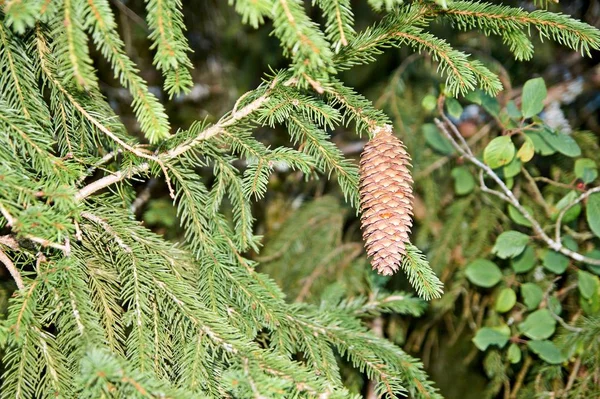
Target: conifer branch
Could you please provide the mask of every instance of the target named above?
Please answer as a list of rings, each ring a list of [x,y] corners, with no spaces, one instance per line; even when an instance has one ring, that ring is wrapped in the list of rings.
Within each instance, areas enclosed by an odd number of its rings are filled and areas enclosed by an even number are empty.
[[[0,247],[0,260],[4,265],[9,272],[16,284],[19,290],[23,290],[25,287],[24,283],[19,271],[9,257],[5,253]]]
[[[234,125],[262,107],[269,100],[270,90],[267,91],[240,109],[224,117],[217,123],[209,127],[201,132],[193,138],[184,142],[172,149],[155,156],[149,156],[144,153],[144,157],[152,159],[156,159],[164,163],[175,159],[199,145],[200,143],[225,131],[226,128]],[[76,196],[76,200],[80,201],[100,190],[123,180],[148,171],[151,165],[148,163],[143,163],[123,171],[119,171],[99,179],[80,189]],[[270,85],[273,87],[275,82]]]

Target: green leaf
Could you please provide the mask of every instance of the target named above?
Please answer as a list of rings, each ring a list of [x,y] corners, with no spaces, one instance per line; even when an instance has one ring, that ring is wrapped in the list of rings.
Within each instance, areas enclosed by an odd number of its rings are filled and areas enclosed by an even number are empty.
[[[535,265],[536,260],[534,247],[527,246],[525,250],[519,255],[511,260],[511,266],[516,273],[524,273],[530,271]]]
[[[580,179],[586,184],[593,182],[598,176],[598,171],[596,163],[592,159],[586,158],[581,158],[576,160],[574,168],[575,176]]]
[[[523,303],[527,306],[528,310],[532,310],[538,307],[541,302],[543,298],[544,293],[541,287],[534,283],[526,283],[521,286],[521,295],[523,298]]]
[[[509,136],[501,136],[493,139],[486,147],[484,151],[484,162],[494,169],[506,165],[511,162],[515,155],[516,149]]]
[[[560,253],[556,252],[552,250],[547,250],[543,258],[543,266],[548,270],[556,274],[561,274],[565,272],[569,264],[569,259],[565,256]]]
[[[437,127],[433,124],[424,124],[422,127],[423,134],[428,145],[429,145],[435,150],[445,155],[449,155],[454,153],[455,151],[448,139],[442,136]]]
[[[524,118],[530,118],[540,113],[543,109],[544,105],[543,103],[547,95],[547,90],[543,78],[534,78],[536,79],[531,79],[526,82],[523,88],[521,110]]]
[[[527,337],[536,340],[546,339],[554,334],[556,326],[556,320],[551,315],[548,309],[540,309],[530,314],[519,326],[519,330]]]
[[[505,346],[509,339],[509,335],[495,329],[487,327],[483,327],[478,330],[475,336],[472,340],[475,345],[479,350],[484,351],[491,345],[497,346],[501,348]]]
[[[421,104],[424,109],[428,111],[432,111],[436,108],[437,104],[437,99],[435,96],[431,95],[426,95],[423,99]]]
[[[530,136],[525,135],[525,140],[521,147],[518,151],[516,155],[523,163],[525,163],[529,161],[533,158],[535,152],[535,148],[534,143]]]
[[[588,299],[592,298],[593,295],[597,293],[599,284],[599,280],[597,276],[595,276],[588,272],[582,270],[578,270],[578,287],[581,294],[584,298]]]
[[[598,237],[600,237],[600,193],[594,193],[588,197],[586,208],[586,216],[588,224],[593,233]]]
[[[522,253],[526,245],[529,241],[529,236],[516,231],[508,231],[502,233],[497,239],[495,244],[491,252],[495,254],[500,258],[505,259],[515,257]]]
[[[508,213],[510,218],[516,223],[523,226],[530,227],[532,226],[531,222],[522,215],[518,209],[509,204],[508,207]],[[533,215],[533,211],[531,207],[524,205],[523,208],[531,215]]]
[[[506,111],[509,117],[515,120],[522,118],[522,114],[520,110],[518,108],[513,100],[510,100],[506,105]]]
[[[562,310],[562,306],[559,299],[555,296],[550,296],[547,303],[548,309],[550,309],[554,314],[559,315],[561,314]]]
[[[570,191],[555,205],[553,215],[552,213],[551,218],[554,222],[557,220],[560,213],[568,206],[573,203],[578,196],[578,193],[575,191]],[[568,223],[576,219],[580,214],[582,209],[580,204],[576,204],[568,209],[563,216],[562,221],[564,223]]]
[[[497,117],[499,116],[500,110],[500,105],[497,99],[493,97],[492,97],[486,93],[482,93],[481,98],[481,104],[486,111],[491,115]]]
[[[475,180],[472,175],[469,171],[465,166],[460,166],[455,168],[451,171],[451,175],[454,179],[455,183],[454,185],[455,191],[457,195],[464,195],[472,192],[476,185]]]
[[[503,167],[502,171],[505,179],[511,178],[517,176],[521,171],[521,166],[522,164],[520,160],[516,157],[514,157],[511,162],[507,165]]]
[[[445,102],[446,108],[447,111],[450,116],[455,119],[459,119],[461,116],[463,112],[463,108],[461,104],[455,99],[451,97],[447,97]]]
[[[497,265],[486,259],[476,259],[467,266],[465,273],[470,282],[478,286],[488,288],[497,284],[502,279],[502,273]]]
[[[522,355],[521,351],[519,347],[519,346],[514,343],[513,343],[509,346],[508,350],[507,355],[508,360],[513,364],[519,363],[521,361]]]
[[[565,361],[565,357],[554,343],[550,341],[546,340],[533,340],[526,343],[533,353],[537,354],[541,359],[550,364],[559,364]]]
[[[477,89],[467,93],[464,97],[467,100],[473,103],[480,105],[482,105],[482,101],[483,101],[482,97],[488,94],[486,94],[481,90]]]
[[[600,294],[597,292],[590,297],[592,298],[587,299],[582,296],[581,295],[579,299],[579,303],[583,311],[587,315],[597,315],[600,311]]]
[[[543,156],[548,156],[553,154],[557,151],[544,140],[539,132],[535,131],[526,131],[526,136],[530,138],[534,144],[535,152],[540,154]]]
[[[569,157],[577,157],[581,155],[581,150],[579,146],[575,140],[570,136],[566,134],[553,132],[546,129],[544,129],[541,134],[542,138],[553,148],[560,153]]]
[[[513,289],[509,288],[504,288],[497,297],[495,307],[496,311],[500,313],[504,313],[512,309],[516,302],[516,294]]]

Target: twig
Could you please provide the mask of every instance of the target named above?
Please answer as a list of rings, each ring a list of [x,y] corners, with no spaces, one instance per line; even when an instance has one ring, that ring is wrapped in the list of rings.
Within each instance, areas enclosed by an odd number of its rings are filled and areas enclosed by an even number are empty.
[[[547,216],[551,216],[552,212],[549,206],[543,197],[537,186],[536,182],[526,169],[525,167],[522,167],[521,170],[526,179],[529,183],[534,197],[539,204],[543,207],[545,211]]]
[[[25,288],[22,278],[18,270],[14,264],[8,256],[0,249],[0,260],[5,266],[13,278],[19,290],[21,290]]]
[[[442,167],[451,160],[454,156],[448,155],[437,160],[431,164],[423,170],[415,174],[414,181],[422,179],[426,177],[438,169]],[[468,145],[471,146],[477,143],[479,140],[487,135],[491,129],[490,124],[486,124],[474,135],[467,141]]]
[[[512,391],[510,397],[512,399],[516,398],[519,390],[522,385],[528,370],[531,366],[532,360],[530,356],[526,356],[525,360],[517,377],[517,379]]]
[[[10,227],[14,225],[16,221],[10,214],[6,208],[1,204],[0,205],[0,213],[3,215],[7,222],[7,226]]]
[[[152,177],[148,182],[132,203],[130,207],[131,212],[135,214],[142,207],[149,201],[151,197],[151,193],[152,189],[157,185],[158,180]]]
[[[567,211],[577,204],[588,198],[591,195],[595,193],[600,192],[600,186],[598,186],[589,190],[582,194],[572,202],[564,208],[563,208],[557,218],[555,229],[555,241],[560,242],[561,238],[561,230],[562,220]]]
[[[121,153],[122,153],[122,149],[118,149],[110,152],[105,155],[97,162],[93,165],[89,167],[86,171],[85,175],[80,178],[78,182],[79,184],[81,183],[91,174],[99,167],[105,164]]]
[[[533,178],[534,181],[541,181],[555,186],[558,187],[570,190],[574,190],[578,189],[574,186],[558,182],[543,176]]]
[[[274,84],[261,96],[242,108],[221,119],[218,123],[207,128],[194,138],[187,141],[168,151],[151,158],[157,159],[163,162],[171,160],[192,149],[203,141],[219,134],[245,117],[259,109],[263,104],[269,100],[270,91]],[[77,201],[81,201],[96,192],[104,188],[123,180],[142,173],[147,172],[150,168],[150,164],[146,162],[141,164],[107,176],[95,181],[84,187],[77,193],[75,197]]]
[[[149,32],[149,30],[145,20],[128,7],[120,0],[113,0],[112,3],[118,8],[133,21],[137,24],[147,32]]]
[[[435,123],[442,132],[450,141],[454,148],[462,154],[467,160],[481,169],[480,180],[482,184],[482,191],[493,194],[512,205],[530,222],[537,238],[545,242],[548,247],[557,252],[559,252],[576,261],[600,266],[600,259],[595,259],[588,257],[564,247],[560,241],[555,241],[546,234],[537,220],[523,207],[519,201],[498,175],[487,165],[478,159],[471,153],[458,144],[450,130],[456,133],[458,133],[453,123],[441,112],[444,122],[436,118]],[[490,189],[483,183],[483,171],[500,187],[501,192]],[[600,187],[596,189],[600,191]]]
[[[129,246],[117,235],[109,224],[104,220],[98,216],[86,211],[80,213],[82,217],[100,226],[108,233],[112,236],[117,243],[125,252],[129,253],[133,252],[130,246]]]
[[[544,300],[546,304],[546,307],[550,314],[556,321],[560,323],[562,327],[563,327],[569,331],[577,333],[581,333],[584,329],[576,327],[570,325],[562,318],[554,312],[549,302],[550,294],[553,291],[555,282],[561,278],[557,277],[549,286],[544,295]]]
[[[69,242],[67,237],[64,245],[52,242],[46,239],[34,236],[30,234],[24,234],[21,236],[33,242],[40,244],[45,247],[50,247],[61,250],[66,256],[70,256],[70,247]],[[0,206],[0,212],[7,221],[7,226],[11,227],[15,225],[17,221],[8,211],[1,203]]]
[[[576,379],[579,369],[581,365],[581,357],[578,357],[570,374],[569,377],[567,384],[565,387],[563,397],[567,398],[568,394],[572,387]]]

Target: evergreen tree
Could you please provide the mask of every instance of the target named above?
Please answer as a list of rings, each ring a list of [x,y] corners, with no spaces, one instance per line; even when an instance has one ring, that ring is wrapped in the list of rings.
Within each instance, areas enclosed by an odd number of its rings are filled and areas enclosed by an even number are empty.
[[[585,54],[600,47],[600,35],[597,29],[563,15],[542,10],[533,11],[470,1],[368,1],[373,8],[384,13],[379,23],[358,32],[349,0],[316,0],[324,26],[311,19],[302,0],[247,0],[229,1],[244,21],[254,28],[270,20],[290,67],[270,73],[260,86],[240,97],[230,112],[211,125],[200,120],[184,130],[173,132],[163,105],[151,91],[124,46],[110,2],[103,0],[6,0],[0,4],[0,259],[17,286],[0,329],[0,346],[3,350],[1,398],[96,397],[352,397],[338,365],[345,360],[374,383],[376,394],[389,397],[440,398],[419,362],[391,342],[369,331],[362,320],[381,313],[421,314],[424,302],[402,292],[379,292],[346,300],[334,295],[320,306],[306,302],[289,303],[273,279],[255,270],[257,264],[246,256],[249,250],[259,251],[260,237],[254,235],[251,202],[264,197],[274,166],[283,164],[311,178],[320,175],[335,176],[349,204],[359,205],[358,169],[329,138],[336,126],[354,124],[357,132],[370,137],[391,125],[388,117],[337,77],[338,73],[372,61],[387,48],[404,46],[431,55],[446,78],[445,93],[457,96],[479,88],[494,96],[502,89],[499,78],[483,64],[430,33],[430,24],[438,19],[450,22],[456,30],[479,29],[485,35],[499,35],[518,59],[530,59],[534,50],[528,35],[536,29],[539,34]],[[154,66],[162,73],[164,91],[170,98],[188,93],[192,86],[190,54],[180,1],[148,0],[145,5]],[[130,206],[136,197],[132,182],[155,178],[165,181],[185,232],[185,243],[171,243],[137,222]],[[126,129],[102,94],[94,60],[95,52],[105,58],[119,83],[128,90],[142,139]],[[440,296],[441,284],[418,249],[408,243],[401,267],[421,298],[428,300]],[[269,147],[252,136],[257,128],[283,126],[289,132],[291,147]],[[211,170],[211,182],[201,173]]]

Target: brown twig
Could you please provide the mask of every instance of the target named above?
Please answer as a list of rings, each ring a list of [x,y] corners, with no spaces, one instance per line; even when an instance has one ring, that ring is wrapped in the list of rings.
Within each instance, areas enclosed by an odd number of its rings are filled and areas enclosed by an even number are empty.
[[[173,159],[194,148],[201,142],[219,134],[226,129],[257,110],[269,100],[270,91],[274,85],[274,81],[269,90],[259,97],[239,110],[236,110],[229,115],[224,117],[217,123],[204,130],[194,138],[189,140],[170,150],[158,155],[152,156],[152,160],[158,160],[163,163]],[[147,172],[150,168],[150,163],[146,162],[141,164],[115,173],[104,177],[93,182],[79,190],[75,197],[77,201],[81,201],[98,191],[111,185],[136,175]]]
[[[11,275],[17,286],[19,290],[25,289],[25,286],[19,271],[9,257],[0,249],[0,260],[5,266]]]
[[[68,238],[65,241],[64,245],[53,242],[43,238],[34,236],[30,234],[24,234],[21,236],[33,242],[40,244],[45,247],[50,247],[61,250],[66,256],[70,256],[70,244]],[[15,225],[18,220],[12,216],[4,206],[0,203],[0,212],[7,221],[7,226],[11,227]]]
[[[511,399],[517,398],[517,394],[524,381],[526,375],[531,365],[532,361],[531,357],[530,356],[526,356],[525,360],[518,375],[517,374],[517,379],[510,396]]]

